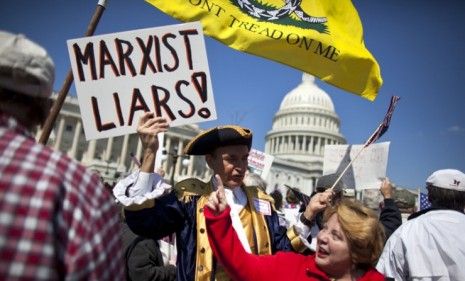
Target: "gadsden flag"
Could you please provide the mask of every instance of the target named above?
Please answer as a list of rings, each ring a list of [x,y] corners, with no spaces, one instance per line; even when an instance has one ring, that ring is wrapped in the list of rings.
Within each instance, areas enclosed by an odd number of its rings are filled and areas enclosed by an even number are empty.
[[[234,49],[270,59],[293,67],[316,76],[328,83],[370,100],[374,100],[382,84],[382,80],[378,63],[364,45],[362,24],[355,8],[350,0],[166,0],[145,0],[162,11],[182,21],[201,21],[205,33]]]

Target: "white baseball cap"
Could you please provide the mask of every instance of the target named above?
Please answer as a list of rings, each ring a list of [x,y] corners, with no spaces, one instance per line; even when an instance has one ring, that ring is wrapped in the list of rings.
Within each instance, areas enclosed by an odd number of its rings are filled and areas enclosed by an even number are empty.
[[[436,171],[427,178],[426,183],[435,187],[448,189],[460,191],[465,191],[465,174],[458,170],[452,169],[444,169]]]
[[[54,63],[47,53],[42,47],[28,39],[23,34],[14,34],[0,30],[0,87],[21,93],[27,95],[35,97],[41,97],[48,98],[52,93],[55,71]]]

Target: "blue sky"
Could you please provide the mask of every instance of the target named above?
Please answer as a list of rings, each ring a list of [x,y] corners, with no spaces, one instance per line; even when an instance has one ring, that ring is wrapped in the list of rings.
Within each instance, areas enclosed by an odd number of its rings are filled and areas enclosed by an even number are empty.
[[[359,144],[365,141],[383,118],[391,96],[396,95],[401,96],[389,129],[380,141],[391,141],[388,168],[388,175],[395,184],[412,188],[423,187],[426,177],[437,169],[454,168],[465,171],[465,93],[463,89],[465,78],[465,0],[443,0],[379,1],[355,0],[354,4],[358,11],[364,27],[365,44],[379,62],[384,83],[376,100],[371,102],[321,82],[317,82],[332,98],[341,121],[341,132],[350,144]],[[206,38],[206,46],[217,110],[218,120],[198,124],[203,128],[223,124],[236,123],[251,128],[254,132],[254,148],[264,150],[265,135],[271,129],[272,119],[277,110],[284,95],[300,83],[302,73],[290,67],[258,57],[238,52],[210,38]],[[0,5],[0,29],[23,33],[45,47],[54,59],[57,73],[55,89],[60,89],[70,65],[66,45],[66,39],[82,37],[96,6],[97,0],[66,1],[62,0],[3,0]],[[109,0],[107,9],[104,13],[95,34],[101,34],[180,23],[141,0]]]

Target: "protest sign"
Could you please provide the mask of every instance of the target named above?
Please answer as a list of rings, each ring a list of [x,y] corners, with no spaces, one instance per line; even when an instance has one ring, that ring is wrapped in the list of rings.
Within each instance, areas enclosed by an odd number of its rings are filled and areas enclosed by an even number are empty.
[[[380,143],[376,143],[364,148],[364,145],[325,145],[323,172],[324,175],[334,173],[338,174],[342,172],[351,161],[358,153],[361,149],[365,149],[352,164],[349,170],[343,175],[342,180],[345,185],[349,188],[354,188],[358,190],[374,188],[379,188],[382,180],[386,175],[389,147],[390,142],[384,142]]]
[[[251,149],[249,153],[248,162],[248,166],[251,172],[255,173],[259,175],[264,179],[266,179],[270,170],[272,163],[274,159],[274,156],[265,153],[261,151],[255,149]]]
[[[86,139],[95,139],[135,133],[139,116],[145,112],[152,111],[158,116],[166,117],[171,126],[176,126],[201,122],[216,119],[216,114],[202,28],[199,22],[136,30],[68,40],[68,47]]]

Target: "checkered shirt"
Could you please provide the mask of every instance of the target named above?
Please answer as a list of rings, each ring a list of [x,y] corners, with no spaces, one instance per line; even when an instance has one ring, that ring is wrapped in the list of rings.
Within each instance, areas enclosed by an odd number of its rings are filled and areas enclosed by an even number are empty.
[[[12,118],[0,113],[0,280],[124,280],[124,270],[118,211],[108,191],[104,189],[98,177],[73,160],[49,148],[36,143],[30,134]]]

